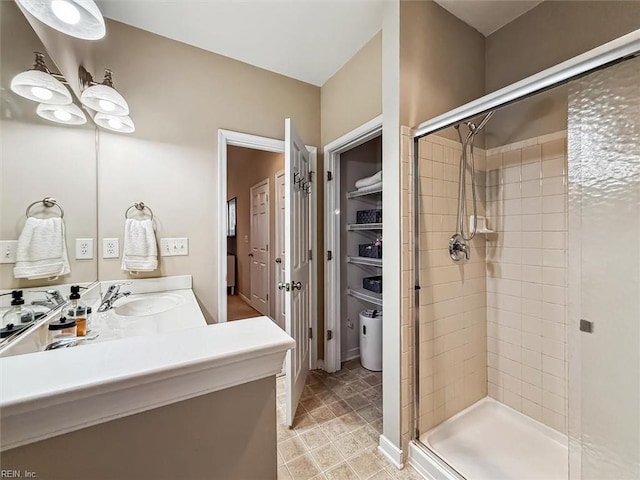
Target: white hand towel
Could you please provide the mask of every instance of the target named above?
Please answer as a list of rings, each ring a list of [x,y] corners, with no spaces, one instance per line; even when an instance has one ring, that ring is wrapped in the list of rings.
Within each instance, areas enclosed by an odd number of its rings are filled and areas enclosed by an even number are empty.
[[[38,279],[56,277],[70,273],[70,268],[66,245],[64,220],[59,217],[41,219],[29,216],[19,237],[16,254],[16,263],[14,269],[14,278]]]
[[[361,179],[355,182],[355,188],[358,189],[369,186],[373,185],[382,181],[382,170],[371,176]]]
[[[121,268],[124,271],[137,272],[148,272],[157,269],[158,264],[157,257],[157,247],[155,234],[152,220],[148,219],[143,220],[133,219],[127,219],[125,223],[123,254]]]
[[[357,191],[363,193],[370,192],[378,190],[382,188],[382,182],[379,182],[372,185],[363,187],[357,189]]]

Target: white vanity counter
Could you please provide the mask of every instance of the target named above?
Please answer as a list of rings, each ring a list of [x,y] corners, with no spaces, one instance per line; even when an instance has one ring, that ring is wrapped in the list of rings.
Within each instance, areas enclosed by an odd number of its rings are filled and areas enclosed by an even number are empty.
[[[182,305],[171,310],[171,325],[181,324],[182,328],[149,335],[132,336],[115,341],[90,343],[77,347],[0,358],[0,415],[1,423],[0,450],[6,450],[83,428],[274,375],[280,371],[286,351],[294,346],[294,341],[267,317],[210,325],[197,321],[181,323],[187,313],[179,310]]]

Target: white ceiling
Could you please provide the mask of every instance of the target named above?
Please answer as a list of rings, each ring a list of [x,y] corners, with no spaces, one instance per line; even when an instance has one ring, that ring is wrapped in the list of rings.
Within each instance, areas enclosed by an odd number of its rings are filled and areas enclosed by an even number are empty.
[[[454,15],[481,33],[486,37],[493,33],[502,27],[533,8],[544,0],[520,0],[516,1],[500,0],[434,0],[440,5]]]
[[[323,84],[382,28],[382,0],[194,0],[170,1],[146,0],[98,0],[98,5],[106,17],[176,40],[319,86]]]

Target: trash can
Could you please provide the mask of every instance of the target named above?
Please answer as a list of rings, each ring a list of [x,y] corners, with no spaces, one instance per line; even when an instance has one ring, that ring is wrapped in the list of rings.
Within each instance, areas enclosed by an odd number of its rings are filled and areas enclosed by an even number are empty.
[[[377,310],[365,310],[360,312],[359,316],[360,322],[360,353],[361,365],[366,369],[373,371],[382,371],[382,312]]]

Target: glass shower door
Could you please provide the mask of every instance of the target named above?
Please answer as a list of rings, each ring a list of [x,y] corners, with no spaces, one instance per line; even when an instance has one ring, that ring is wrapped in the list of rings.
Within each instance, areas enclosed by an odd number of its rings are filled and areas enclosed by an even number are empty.
[[[569,151],[569,346],[569,395],[570,479],[640,479],[640,81],[640,58],[635,58],[586,76],[570,84],[568,125]]]

